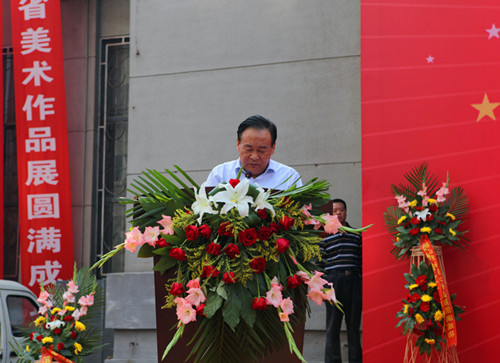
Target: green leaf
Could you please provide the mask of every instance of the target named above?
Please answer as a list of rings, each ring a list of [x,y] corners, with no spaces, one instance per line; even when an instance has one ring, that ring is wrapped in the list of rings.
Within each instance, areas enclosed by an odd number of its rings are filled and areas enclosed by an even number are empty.
[[[163,273],[168,270],[178,265],[178,260],[175,259],[169,256],[162,256],[154,266],[153,270],[156,271],[160,271],[158,272]]]
[[[241,302],[237,294],[232,293],[230,299],[226,300],[222,309],[223,316],[224,318],[224,322],[230,326],[233,331],[234,331],[236,327],[240,320]]]
[[[223,300],[219,295],[211,294],[210,294],[207,299],[205,303],[204,313],[207,317],[208,319],[212,318],[220,307],[221,307]]]

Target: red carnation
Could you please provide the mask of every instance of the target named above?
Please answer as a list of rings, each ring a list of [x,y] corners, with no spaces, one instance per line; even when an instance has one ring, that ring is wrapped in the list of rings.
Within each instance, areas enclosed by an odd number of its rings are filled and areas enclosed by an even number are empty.
[[[240,182],[240,180],[238,179],[231,179],[230,178],[229,183],[234,189]]]
[[[225,272],[222,280],[227,284],[230,284],[234,283],[238,280],[235,276],[234,272],[230,271],[232,272]]]
[[[280,220],[279,223],[280,227],[284,230],[289,230],[294,224],[295,220],[292,218],[288,216],[284,215]]]
[[[442,229],[438,227],[439,228],[435,228],[434,231],[435,233],[440,234],[442,235],[443,233]]]
[[[437,223],[443,226],[447,225],[446,224],[446,222],[442,221],[438,221]]]
[[[277,233],[278,232],[280,228],[278,224],[273,222],[269,224],[269,228],[271,229],[273,233]]]
[[[290,241],[284,238],[278,238],[276,242],[276,247],[279,253],[281,254],[285,252],[290,246]]]
[[[238,240],[246,246],[250,246],[254,244],[256,241],[257,237],[257,233],[254,228],[250,228],[242,231],[238,234]]]
[[[263,310],[267,308],[266,299],[263,297],[257,297],[253,299],[252,304],[252,308],[255,310]]]
[[[419,276],[418,276],[415,283],[421,287],[427,283],[427,276],[425,275],[421,275]]]
[[[53,332],[54,332],[55,335],[60,335],[62,333],[62,329],[58,328],[55,328]]]
[[[188,225],[185,230],[186,239],[190,241],[194,241],[198,238],[199,234],[198,228],[196,226],[192,225]]]
[[[257,235],[259,240],[264,241],[268,239],[269,239],[273,232],[271,228],[269,227],[263,226],[258,230]]]
[[[419,206],[414,208],[418,211],[422,211],[423,209],[423,207],[421,206]]]
[[[173,283],[170,290],[170,294],[174,296],[177,296],[182,294],[186,291],[185,290],[182,284],[177,282],[176,282],[174,283]]]
[[[295,288],[302,284],[303,283],[302,279],[299,276],[295,275],[291,275],[293,276],[289,276],[287,280],[287,288]]]
[[[162,248],[163,247],[168,247],[170,245],[164,238],[160,238],[156,243],[156,247],[157,246]]]
[[[438,206],[435,204],[431,204],[433,205],[429,206],[429,211],[434,213],[435,212],[438,210]]]
[[[217,277],[220,273],[220,271],[216,268],[214,266],[208,265],[204,265],[203,268],[201,275],[202,279],[203,278]]]
[[[44,336],[40,334],[40,336],[39,334],[36,338],[37,341],[42,341],[43,337]]]
[[[417,235],[419,232],[420,231],[419,228],[414,228],[410,230],[409,233],[411,235]]]
[[[219,225],[217,233],[222,236],[226,236],[231,237],[233,236],[233,229],[231,225],[227,222],[223,222]]]
[[[421,222],[419,218],[415,217],[413,217],[410,221],[410,223],[414,225],[418,225]]]
[[[220,255],[221,251],[221,247],[220,245],[213,242],[210,242],[206,247],[206,252],[208,252],[210,254],[215,256]]]
[[[205,316],[204,311],[205,304],[200,304],[196,309],[196,314],[201,316]]]
[[[267,217],[267,213],[265,209],[260,209],[256,212],[258,216],[262,219],[266,219]]]
[[[185,251],[180,248],[172,248],[170,252],[169,251],[169,256],[177,260],[182,261],[186,260],[186,255]]]
[[[75,339],[77,338],[77,334],[76,331],[72,330],[70,334],[71,338]]]
[[[430,308],[430,303],[428,302],[422,302],[420,306],[420,310],[423,312],[428,312]]]
[[[408,299],[409,302],[412,303],[416,302],[422,297],[417,293],[413,293],[415,294],[410,295]]]
[[[35,333],[33,332],[32,331],[29,337],[29,340],[33,340],[34,336]]]
[[[198,226],[198,231],[200,235],[204,238],[209,239],[211,235],[212,231],[210,227],[208,225],[204,224],[199,227]]]
[[[432,214],[428,214],[426,217],[426,221],[430,222],[431,221],[433,220],[434,216]]]
[[[230,259],[234,259],[236,256],[240,254],[240,252],[239,247],[235,244],[231,243],[229,244],[228,244],[224,250],[224,251]]]
[[[441,304],[441,301],[440,296],[438,291],[435,291],[433,295],[434,299],[437,303]]]
[[[257,257],[250,261],[249,265],[252,269],[254,273],[260,273],[264,271],[265,270],[266,262],[265,258],[263,257]]]
[[[57,345],[57,350],[63,350],[65,347],[63,343],[61,342],[60,341]]]

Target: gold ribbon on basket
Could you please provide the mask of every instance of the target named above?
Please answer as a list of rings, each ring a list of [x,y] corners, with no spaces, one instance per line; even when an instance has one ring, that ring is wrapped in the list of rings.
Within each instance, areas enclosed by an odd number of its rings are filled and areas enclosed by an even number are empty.
[[[441,301],[444,317],[444,328],[446,336],[447,347],[453,346],[457,346],[457,336],[456,323],[448,288],[440,265],[435,251],[427,235],[422,235],[420,241],[420,247],[426,257],[431,263],[434,273],[438,291]]]
[[[40,363],[50,363],[54,361],[56,362],[65,363],[74,363],[73,361],[69,359],[64,357],[51,349],[48,349],[42,346],[41,351],[41,356]]]

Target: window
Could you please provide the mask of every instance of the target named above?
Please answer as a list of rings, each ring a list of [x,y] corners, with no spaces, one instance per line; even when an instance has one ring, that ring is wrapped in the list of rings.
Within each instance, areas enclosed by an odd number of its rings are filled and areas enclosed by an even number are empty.
[[[100,53],[99,86],[97,133],[95,172],[96,178],[95,185],[96,215],[94,219],[94,229],[95,241],[93,261],[97,260],[104,254],[112,250],[114,246],[123,240],[126,227],[125,211],[126,206],[119,204],[118,198],[126,194],[127,170],[128,103],[129,89],[129,37],[102,40]],[[117,256],[104,265],[102,271],[106,273],[123,271],[123,258]]]
[[[34,301],[26,297],[22,296],[9,295],[7,298],[7,306],[10,323],[11,327],[12,335],[16,337],[20,337],[23,336],[23,329],[37,317],[38,308],[34,302]]]

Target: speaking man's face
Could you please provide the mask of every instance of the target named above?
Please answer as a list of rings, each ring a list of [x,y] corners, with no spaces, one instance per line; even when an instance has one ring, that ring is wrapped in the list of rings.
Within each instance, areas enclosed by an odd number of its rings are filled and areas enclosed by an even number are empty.
[[[243,168],[247,172],[251,172],[253,177],[256,177],[265,171],[274,152],[276,146],[271,144],[272,137],[268,129],[258,129],[250,127],[245,130],[241,135],[241,139],[237,141],[237,148]]]

